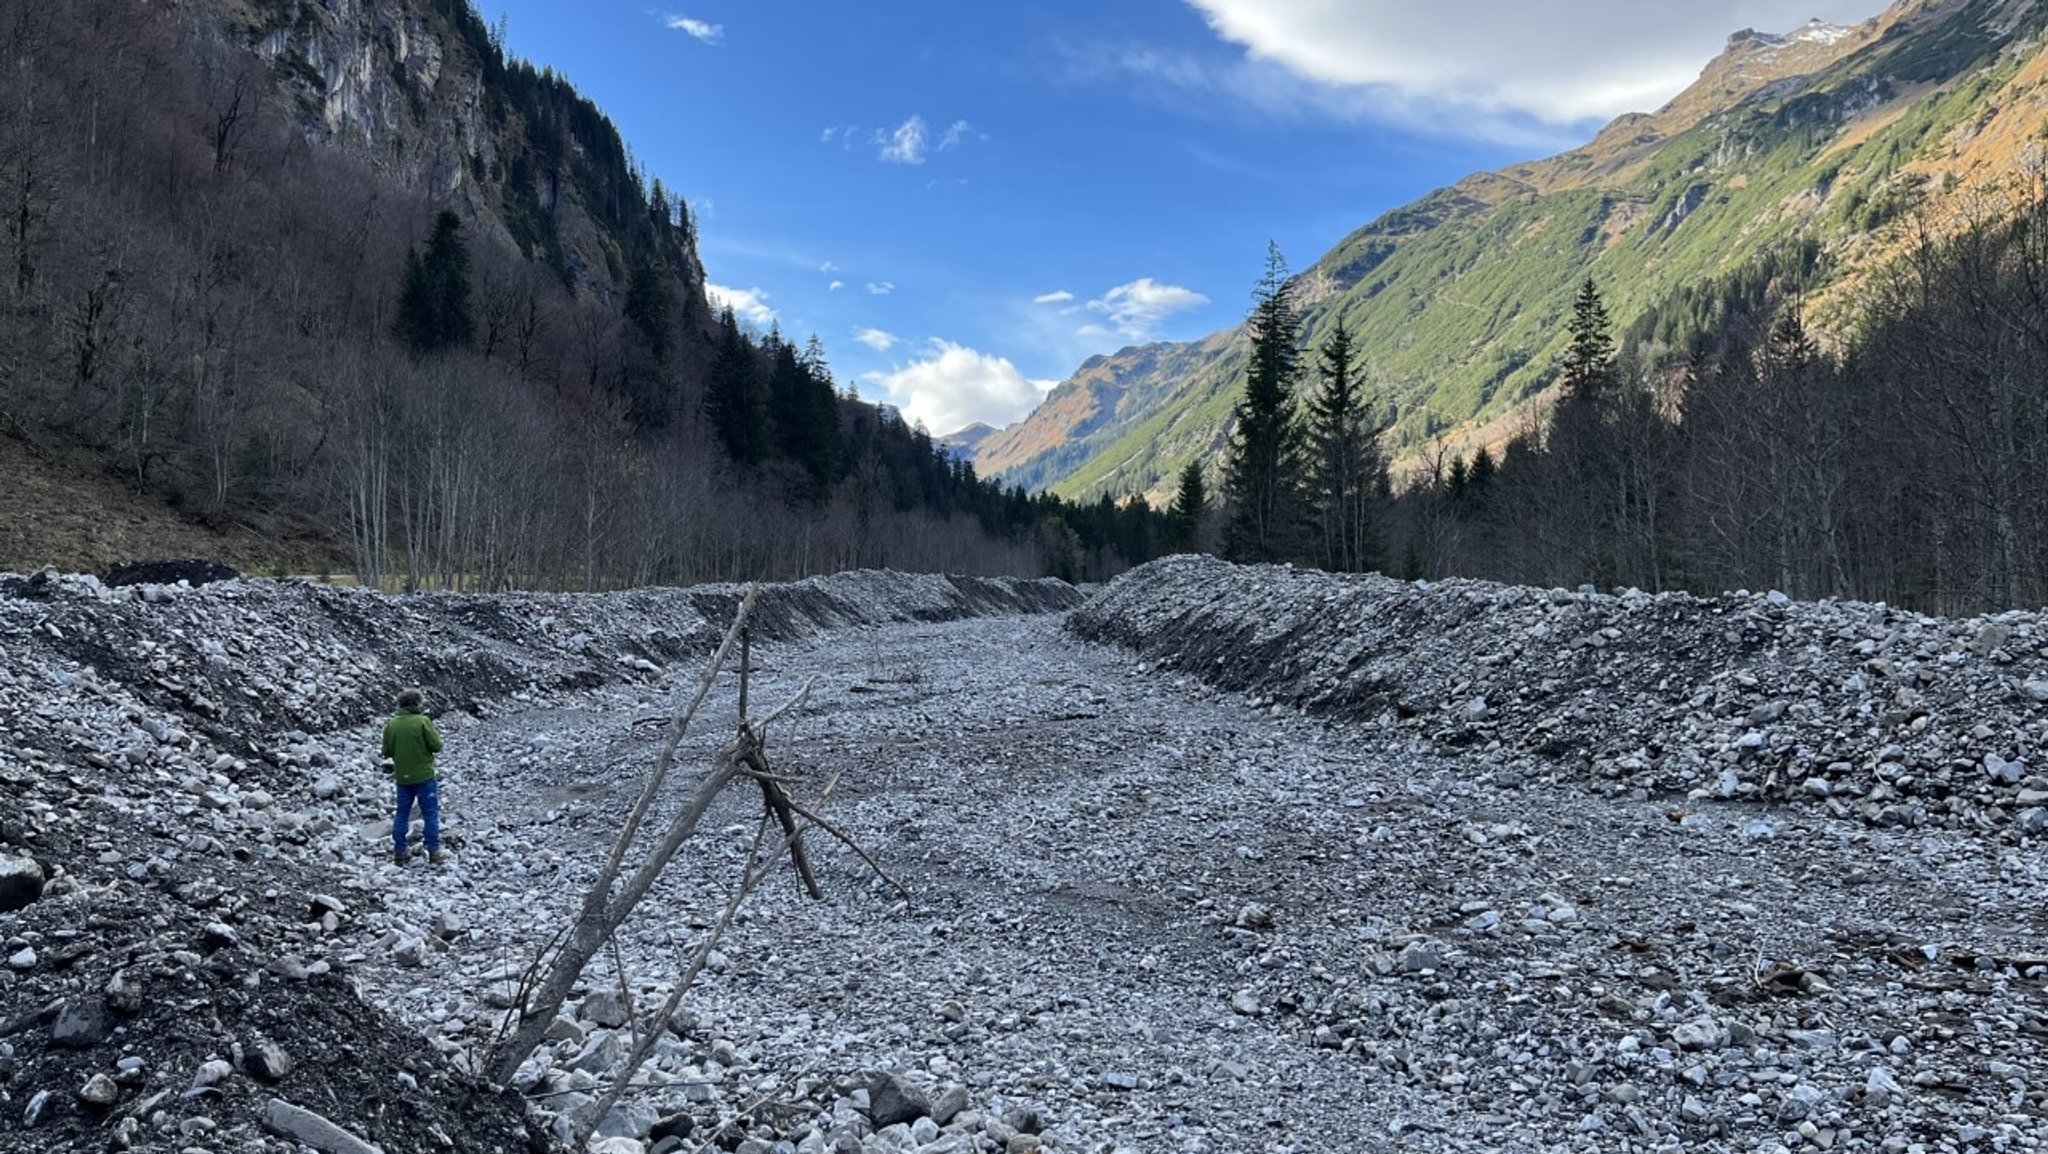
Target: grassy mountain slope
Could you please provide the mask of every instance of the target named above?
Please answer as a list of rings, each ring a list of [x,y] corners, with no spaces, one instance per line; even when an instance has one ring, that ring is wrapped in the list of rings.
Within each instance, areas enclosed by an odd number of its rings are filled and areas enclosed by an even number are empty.
[[[1597,279],[1622,330],[1769,256],[1797,269],[1822,324],[1847,322],[1854,295],[1830,291],[1897,250],[1898,223],[1917,210],[1934,218],[1982,205],[2039,150],[2048,93],[2038,37],[2048,13],[2038,0],[1910,0],[1854,30],[1809,26],[1785,37],[1740,33],[1693,87],[1656,114],[1624,116],[1585,147],[1552,159],[1472,177],[1385,216],[1347,237],[1300,275],[1307,333],[1312,342],[1338,317],[1355,330],[1406,445],[1500,419],[1549,385],[1572,291],[1588,274]],[[980,471],[1077,497],[1162,490],[1186,460],[1219,452],[1242,381],[1242,340],[1233,330],[1194,344],[1128,350],[1091,363],[1022,425],[983,440]],[[1080,392],[1098,398],[1091,409],[1073,402]],[[1114,381],[1114,401],[1097,384]]]

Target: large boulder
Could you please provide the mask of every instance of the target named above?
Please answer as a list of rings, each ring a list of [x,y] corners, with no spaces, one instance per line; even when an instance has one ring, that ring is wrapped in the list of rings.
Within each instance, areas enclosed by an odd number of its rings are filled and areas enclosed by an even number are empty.
[[[270,1099],[262,1111],[262,1123],[275,1134],[325,1154],[383,1154],[380,1148],[365,1141],[316,1113],[278,1099]]]
[[[35,860],[26,857],[0,856],[0,912],[13,912],[24,908],[40,898],[46,879],[43,869]]]
[[[112,1033],[104,1002],[98,998],[89,998],[65,1004],[50,1028],[50,1041],[55,1046],[73,1049],[90,1049],[107,1041]]]
[[[878,1074],[869,1085],[869,1114],[873,1127],[878,1131],[897,1124],[907,1124],[932,1113],[932,1102],[925,1091],[901,1076],[890,1074]]]

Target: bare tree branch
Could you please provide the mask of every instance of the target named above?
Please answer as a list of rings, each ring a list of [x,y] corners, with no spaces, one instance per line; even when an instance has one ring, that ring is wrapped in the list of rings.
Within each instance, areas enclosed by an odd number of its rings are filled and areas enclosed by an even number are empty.
[[[625,857],[670,772],[681,740],[709,693],[717,675],[758,601],[758,586],[750,586],[722,643],[707,664],[694,696],[678,710],[669,735],[636,802],[627,815],[599,873],[587,891],[573,928],[540,985],[517,1008],[517,1025],[489,1055],[485,1073],[495,1083],[508,1084],[540,1041],[589,961],[647,893],[684,841],[693,836],[705,811],[739,772],[729,757],[721,758],[716,768],[703,779],[687,805],[675,816],[660,843],[653,848],[620,892],[613,896]]]

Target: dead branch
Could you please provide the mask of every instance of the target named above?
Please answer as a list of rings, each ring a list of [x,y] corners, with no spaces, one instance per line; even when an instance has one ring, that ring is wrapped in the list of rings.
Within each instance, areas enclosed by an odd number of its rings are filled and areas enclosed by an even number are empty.
[[[635,1000],[632,993],[623,956],[617,933],[615,931],[608,940],[622,1009],[632,1033],[636,1048],[640,1040],[639,1026],[635,1010]]]
[[[814,676],[807,679],[795,696],[757,721],[750,721],[743,723],[743,729],[749,729],[761,735],[765,744],[765,735],[771,726],[795,709],[806,703],[818,679]]]
[[[682,999],[700,977],[710,957],[731,926],[741,905],[773,869],[774,861],[797,845],[808,825],[785,835],[782,844],[766,855],[761,851],[767,828],[766,813],[758,824],[741,876],[730,895],[718,921],[710,928],[655,1018],[653,1026],[642,1035],[635,1023],[637,1044],[605,1092],[580,1126],[572,1149],[582,1148],[591,1130],[614,1107],[625,1092],[631,1080],[653,1050],[664,1026],[678,1010]],[[836,773],[821,791],[815,807],[822,810],[840,780]]]
[[[766,831],[765,817],[757,826],[745,864],[720,917],[706,935],[649,1029],[643,1035],[636,1021],[634,1025],[636,1043],[623,1066],[613,1077],[610,1085],[577,1127],[570,1149],[582,1149],[594,1129],[623,1096],[631,1080],[652,1052],[667,1022],[679,1008],[682,996],[692,987],[744,901],[766,871],[757,870]]]
[[[661,842],[647,856],[619,894],[613,896],[627,854],[674,764],[680,742],[704,701],[758,601],[758,586],[750,585],[720,646],[711,657],[691,699],[678,708],[668,736],[641,791],[606,856],[605,863],[586,892],[574,926],[537,989],[516,1007],[517,1024],[489,1054],[485,1076],[499,1085],[509,1084],[526,1058],[534,1050],[591,959],[647,893],[682,843],[692,836],[714,799],[739,772],[731,760],[724,760],[702,780],[687,806],[674,818]]]
[[[823,900],[824,895],[809,861],[782,778],[774,774],[766,756],[765,737],[768,726],[806,701],[816,682],[811,677],[790,700],[755,724],[743,715],[739,725],[737,761],[760,788],[765,811],[780,825],[803,891],[813,900]],[[747,680],[743,672],[742,681],[743,699]],[[743,637],[743,657],[747,653]]]
[[[760,788],[766,813],[774,818],[782,828],[792,862],[795,867],[803,890],[813,900],[823,900],[824,895],[815,877],[804,849],[788,795],[774,777],[757,742],[750,742],[742,756],[743,763],[753,771],[749,774]]]
[[[829,834],[853,851],[876,875],[893,888],[907,901],[916,900],[910,890],[881,867],[877,861],[851,836],[836,826],[814,813],[791,801],[791,808],[813,825]]]
[[[794,800],[787,787],[795,782],[773,772],[765,742],[772,726],[805,704],[816,682],[810,678],[788,701],[759,719],[749,717],[751,654],[747,624],[758,594],[750,587],[725,638],[708,663],[693,698],[680,706],[662,750],[571,927],[562,934],[543,978],[522,982],[521,996],[487,1057],[486,1074],[499,1085],[509,1082],[536,1047],[593,956],[609,942],[632,1030],[631,1053],[598,1102],[575,1125],[578,1148],[622,1097],[660,1039],[663,1023],[672,1017],[732,925],[741,906],[787,853],[806,892],[815,900],[824,898],[805,851],[804,837],[811,828],[823,828],[855,853],[908,900],[911,894],[848,835],[819,816],[839,782],[835,773],[809,808]],[[750,777],[762,792],[763,812],[740,876],[726,900],[722,914],[698,946],[652,1024],[646,1029],[635,1012],[617,932],[656,883],[682,844],[694,836],[716,798],[739,777]],[[734,643],[741,647],[739,682],[741,707],[735,740],[720,752],[686,803],[630,875],[624,875],[625,856],[639,834],[671,768],[685,731],[699,712]],[[772,852],[764,852],[771,817],[782,834]]]
[[[670,731],[654,767],[612,847],[600,876],[615,878],[625,854],[673,765],[677,750],[692,721],[706,699],[736,640],[746,634],[748,621],[758,601],[758,585],[750,584],[731,626],[710,660],[688,705],[674,715]]]

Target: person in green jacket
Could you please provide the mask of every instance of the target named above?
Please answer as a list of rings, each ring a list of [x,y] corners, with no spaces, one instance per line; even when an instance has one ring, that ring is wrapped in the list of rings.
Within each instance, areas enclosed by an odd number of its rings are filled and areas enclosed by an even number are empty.
[[[396,805],[392,828],[394,864],[404,865],[411,857],[406,844],[413,806],[417,801],[425,824],[425,844],[430,863],[442,862],[438,789],[434,756],[443,748],[442,739],[431,719],[422,713],[423,695],[419,689],[407,689],[398,696],[398,713],[384,726],[381,755],[391,763],[396,791]]]

